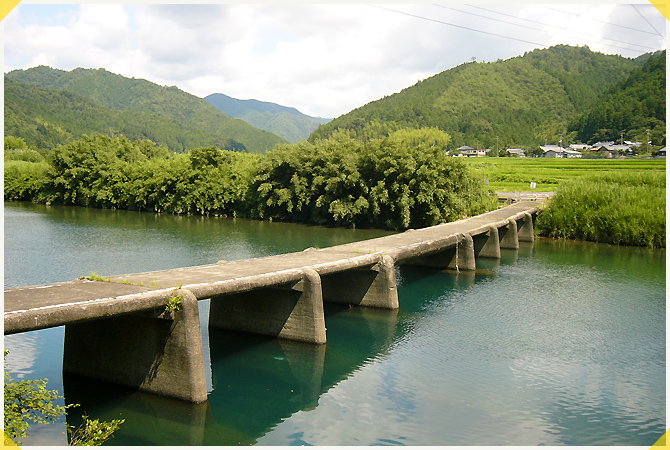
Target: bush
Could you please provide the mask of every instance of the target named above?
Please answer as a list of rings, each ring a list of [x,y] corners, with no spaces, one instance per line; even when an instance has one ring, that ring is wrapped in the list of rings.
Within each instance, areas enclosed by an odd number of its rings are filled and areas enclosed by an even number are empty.
[[[5,171],[5,197],[14,200],[42,200],[56,204],[139,210],[185,214],[248,216],[327,225],[377,227],[396,229],[429,226],[477,214],[496,207],[496,199],[485,189],[484,184],[463,162],[447,155],[448,134],[436,129],[402,130],[392,131],[386,138],[362,140],[354,138],[350,131],[340,132],[325,140],[280,146],[263,156],[221,150],[215,147],[197,148],[186,154],[172,154],[148,141],[132,142],[123,137],[113,138],[101,135],[85,136],[79,141],[53,149],[46,162],[9,161]]]
[[[362,142],[353,138],[349,132],[340,131],[328,139],[282,146],[267,154],[261,162],[251,190],[255,198],[254,214],[261,218],[272,218],[328,225],[378,227],[396,229],[429,226],[480,213],[495,208],[495,197],[489,196],[483,185],[463,163],[446,155],[448,135],[435,129],[418,130],[401,130],[391,133],[387,138]]]
[[[20,444],[18,438],[27,437],[27,431],[32,423],[42,424],[52,422],[64,415],[67,408],[78,406],[74,404],[65,406],[56,405],[58,401],[63,399],[56,390],[46,390],[48,379],[26,380],[16,380],[5,370],[4,375],[4,434]],[[111,437],[114,433],[126,419],[117,419],[109,422],[91,419],[84,415],[82,424],[79,428],[69,427],[70,435],[70,445],[100,445]],[[9,353],[5,348],[4,357]],[[5,440],[5,445],[9,444]]]
[[[5,161],[4,176],[4,192],[5,200],[25,201],[34,200],[42,200],[45,196],[44,191],[49,180],[48,172],[50,166],[45,162],[36,163],[18,160]]]

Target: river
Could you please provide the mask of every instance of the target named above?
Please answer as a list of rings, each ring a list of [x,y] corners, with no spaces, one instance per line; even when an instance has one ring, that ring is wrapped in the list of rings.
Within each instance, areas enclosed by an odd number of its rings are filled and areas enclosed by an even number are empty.
[[[199,302],[209,391],[208,402],[196,406],[62,374],[63,327],[5,336],[6,368],[17,379],[49,378],[48,387],[65,394],[65,402],[82,404],[68,413],[67,421],[76,425],[83,414],[106,420],[121,418],[126,420],[109,445],[625,445],[651,446],[664,432],[666,425],[666,328],[665,251],[539,239],[533,244],[522,243],[519,251],[502,250],[502,260],[478,260],[476,274],[401,267],[398,271],[400,309],[396,311],[326,305],[327,346],[315,346],[207,329],[208,300]],[[234,219],[191,217],[14,203],[4,203],[4,280],[6,288],[67,280],[94,272],[109,275],[249,258],[350,242],[387,234],[383,231],[327,228]],[[23,445],[66,445],[65,419],[51,425],[32,425]]]

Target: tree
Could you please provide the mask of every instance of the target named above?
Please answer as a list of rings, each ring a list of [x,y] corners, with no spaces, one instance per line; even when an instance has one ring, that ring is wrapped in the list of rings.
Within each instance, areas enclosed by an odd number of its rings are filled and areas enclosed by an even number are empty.
[[[28,147],[24,139],[11,136],[5,136],[4,141],[4,150],[24,149],[28,148]]]

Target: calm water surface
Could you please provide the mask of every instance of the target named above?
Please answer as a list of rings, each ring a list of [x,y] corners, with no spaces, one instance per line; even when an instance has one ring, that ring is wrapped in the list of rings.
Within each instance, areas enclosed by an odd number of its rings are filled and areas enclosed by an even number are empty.
[[[206,404],[192,405],[61,374],[63,327],[5,337],[8,370],[17,378],[49,378],[49,387],[64,392],[65,402],[83,405],[68,414],[67,421],[76,425],[82,414],[101,419],[126,418],[126,422],[109,445],[498,445],[652,445],[666,430],[665,354],[665,251],[616,247],[596,244],[539,240],[516,251],[503,251],[502,261],[479,259],[477,273],[458,273],[403,267],[398,270],[400,310],[394,311],[326,305],[327,346],[315,346],[207,329],[208,300],[200,302],[209,395]],[[103,275],[160,269],[261,256],[339,244],[383,235],[382,231],[332,229],[240,220],[172,216],[5,203],[5,287],[64,281],[95,271]],[[24,445],[65,445],[65,421],[32,427]]]

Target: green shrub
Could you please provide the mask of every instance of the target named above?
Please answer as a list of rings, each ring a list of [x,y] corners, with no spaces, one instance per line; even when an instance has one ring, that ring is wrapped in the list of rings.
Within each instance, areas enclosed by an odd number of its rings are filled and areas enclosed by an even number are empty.
[[[4,174],[4,194],[5,200],[26,201],[34,200],[38,201],[44,199],[44,191],[49,180],[48,171],[50,166],[45,162],[40,162],[36,163],[18,160],[5,161]]]
[[[186,214],[248,216],[327,225],[377,227],[396,229],[428,226],[478,214],[496,207],[496,198],[488,193],[482,180],[461,161],[446,154],[449,135],[436,129],[402,130],[391,131],[385,139],[356,140],[350,132],[340,132],[325,140],[281,146],[263,156],[227,151],[212,147],[194,149],[186,154],[171,154],[149,141],[132,142],[123,137],[113,138],[101,135],[85,136],[78,141],[54,149],[44,163],[9,161],[5,171],[5,197],[14,200],[43,200],[56,204],[137,210]]]
[[[489,195],[482,183],[461,161],[448,157],[445,148],[449,139],[447,134],[434,129],[394,131],[386,138],[362,142],[353,138],[350,132],[340,131],[328,139],[282,146],[268,153],[260,162],[258,173],[252,186],[255,207],[254,212],[257,217],[330,225],[374,227],[397,229],[428,226],[450,221],[495,208],[495,198]]]

